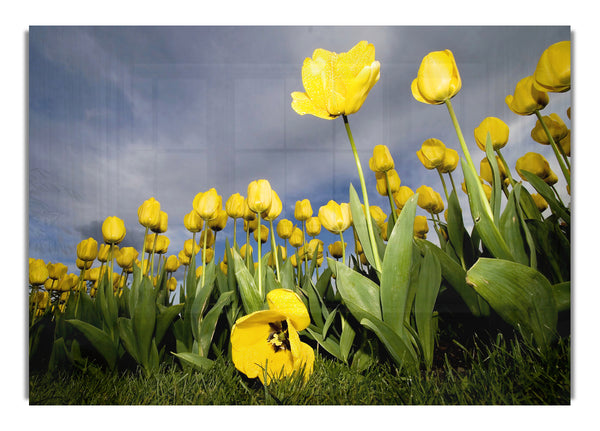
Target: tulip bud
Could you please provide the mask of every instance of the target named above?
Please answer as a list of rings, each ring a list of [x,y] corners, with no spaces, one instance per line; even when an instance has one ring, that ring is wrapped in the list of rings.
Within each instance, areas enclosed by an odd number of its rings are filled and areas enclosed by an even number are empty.
[[[417,203],[419,207],[431,213],[435,207],[437,203],[437,199],[435,195],[435,191],[430,187],[422,185],[415,192],[419,194]]]
[[[429,104],[441,104],[455,96],[461,90],[461,79],[459,73],[453,54],[450,50],[432,52],[425,56],[422,61],[418,71],[417,78],[412,81],[411,90],[414,98],[418,101]]]
[[[76,265],[78,269],[88,269],[92,266],[93,262],[94,261],[84,261],[78,258],[76,260]]]
[[[555,113],[553,113],[548,116],[543,116],[542,118],[555,143],[557,143],[567,135],[569,131],[562,119]],[[539,119],[538,119],[534,128],[532,129],[531,134],[532,139],[537,142],[544,145],[549,145],[550,141]]]
[[[509,133],[509,129],[508,125],[498,118],[494,117],[487,117],[482,121],[478,127],[474,129],[474,134],[475,140],[479,148],[484,152],[487,139],[487,134],[489,133],[494,151],[502,148],[507,144]]]
[[[257,229],[258,225],[258,219],[252,219],[254,220],[246,221],[245,219],[243,227],[244,231],[250,232],[251,233],[255,231]]]
[[[306,232],[309,236],[313,237],[318,236],[321,230],[321,224],[318,217],[310,217],[306,222]]]
[[[571,87],[571,41],[561,41],[550,46],[542,53],[533,76],[535,86],[539,91],[550,92],[567,92]]]
[[[446,148],[442,141],[435,138],[430,138],[423,142],[420,150],[416,153],[419,159],[426,169],[434,169],[441,165],[445,155]]]
[[[138,257],[139,253],[134,247],[124,247],[120,249],[120,250],[118,255],[116,259],[118,265],[123,269],[131,268],[136,258]]]
[[[152,231],[156,233],[163,233],[167,231],[168,225],[168,216],[166,212],[160,210],[159,215],[159,220],[158,224],[157,224],[151,228]]]
[[[239,194],[240,193],[235,193],[228,198],[225,205],[225,209],[229,217],[235,220],[235,219],[242,218],[244,214],[244,210],[245,202],[244,197]]]
[[[458,164],[459,160],[459,156],[456,150],[450,148],[446,148],[445,151],[444,157],[441,163],[437,168],[439,172],[443,173],[447,173],[451,172],[455,170]]]
[[[110,244],[118,244],[124,239],[126,232],[125,226],[123,220],[117,217],[113,216],[108,216],[105,220],[102,225],[102,230],[103,236],[105,243]]]
[[[536,206],[540,212],[542,212],[546,209],[548,208],[548,204],[546,200],[540,195],[537,193],[535,193],[531,195],[531,196]]]
[[[301,246],[304,242],[304,240],[303,231],[297,227],[294,227],[293,232],[289,240],[290,244],[294,247],[297,248]]]
[[[320,222],[325,229],[334,234],[339,234],[349,228],[352,222],[350,207],[347,203],[337,204],[335,201],[331,200],[324,206],[320,207],[318,215]]]
[[[371,205],[369,208],[369,212],[371,216],[375,221],[380,228],[383,224],[384,223],[387,216],[385,213],[379,206]]]
[[[566,136],[559,141],[558,144],[562,149],[563,153],[567,156],[571,156],[571,137],[570,130],[569,130]]]
[[[53,280],[57,280],[61,278],[66,274],[68,270],[67,266],[59,262],[57,263],[48,263],[47,266],[49,277],[49,278]]]
[[[98,261],[103,262],[107,262],[110,249],[110,246],[107,244],[100,244],[98,253],[97,257]],[[114,245],[112,249],[115,249]]]
[[[194,240],[190,238],[184,242],[184,246],[183,250],[185,255],[189,257],[195,255],[199,252],[201,248],[199,244],[194,242]]]
[[[158,235],[156,243],[155,253],[160,254],[165,254],[168,250],[168,248],[170,244],[170,239],[167,237],[163,235]]]
[[[143,202],[141,206],[138,209],[138,217],[139,223],[143,226],[147,228],[152,229],[158,226],[160,222],[160,203],[156,201],[154,197],[153,197]]]
[[[172,277],[168,279],[167,284],[167,289],[172,292],[173,291],[175,291],[177,287],[177,281],[175,277]]]
[[[184,226],[189,232],[196,233],[201,231],[203,227],[203,220],[198,213],[194,210],[193,210],[184,216]]]
[[[282,212],[283,206],[281,201],[275,190],[272,190],[272,194],[271,205],[268,211],[263,212],[261,216],[264,220],[271,221],[277,218],[280,214]]]
[[[249,208],[248,204],[247,199],[244,199],[243,209],[244,211],[242,217],[245,221],[252,221],[256,219],[256,214]]]
[[[328,250],[331,256],[336,259],[343,257],[343,250],[341,241],[335,241],[328,246]],[[346,247],[346,243],[344,243],[344,248]]]
[[[491,184],[493,183],[493,175],[489,161],[485,156],[480,163],[480,178],[481,178]],[[507,169],[501,159],[496,155],[496,161],[499,169],[500,181],[503,182],[507,177]]]
[[[260,231],[261,238],[261,243],[263,244],[267,242],[269,233],[269,229],[266,226],[262,225]],[[255,229],[253,233],[254,238],[258,243],[258,229]]]
[[[209,263],[213,260],[214,254],[214,249],[210,248],[206,248],[206,249],[202,251],[202,256],[204,263]]]
[[[190,256],[187,255],[185,250],[181,250],[178,254],[178,258],[181,264],[185,266],[188,266],[190,263]],[[192,246],[190,244],[190,255]]]
[[[251,245],[249,244],[243,244],[240,248],[240,257],[241,255],[242,259],[246,259],[246,253],[252,254],[252,252],[253,250]]]
[[[294,216],[299,221],[304,221],[311,217],[313,212],[309,199],[304,199],[296,202]]]
[[[389,182],[390,191],[393,195],[400,187],[401,181],[397,172],[394,168],[385,173],[377,172],[375,173],[376,179],[376,187],[379,194],[383,196],[388,196],[388,184]],[[385,178],[387,173],[387,179]]]
[[[81,241],[77,246],[77,257],[84,261],[92,261],[96,259],[98,252],[98,244],[96,240],[92,238],[90,238]]]
[[[544,179],[550,175],[551,170],[548,162],[541,154],[532,152],[528,152],[523,156],[518,159],[516,163],[516,168],[517,172],[523,180],[527,179],[521,174],[521,170],[525,170],[534,174],[542,179]]]
[[[290,220],[286,219],[281,219],[278,223],[276,228],[277,232],[277,233],[280,238],[285,240],[290,238],[292,234],[294,228],[293,224]]]
[[[401,186],[397,192],[393,194],[394,201],[396,205],[399,209],[402,209],[404,205],[405,205],[407,201],[414,193],[408,186]]]
[[[248,185],[247,198],[248,207],[255,213],[261,213],[268,210],[271,206],[272,194],[272,189],[268,180],[262,179],[253,181]]]
[[[36,286],[43,285],[48,278],[49,278],[49,274],[47,266],[45,262],[41,259],[37,259],[30,263],[29,268],[29,284]]]
[[[218,212],[218,216],[214,219],[207,222],[207,226],[213,231],[216,232],[220,231],[224,229],[226,225],[228,217],[227,212],[224,210],[220,209]]]
[[[373,150],[373,155],[369,161],[369,166],[372,171],[377,172],[383,173],[388,171],[394,168],[394,162],[389,150],[387,146],[383,145],[376,145]]]
[[[414,236],[420,238],[425,239],[427,234],[429,230],[426,217],[421,215],[416,215],[415,218],[413,228],[413,232]]]
[[[218,212],[222,207],[222,200],[221,196],[217,194],[216,188],[212,188],[206,192],[201,192],[196,195],[193,201],[193,207],[203,220],[207,221],[212,220],[218,216]]]
[[[514,95],[507,95],[505,101],[509,108],[515,113],[519,115],[531,115],[537,110],[543,109],[549,102],[549,98],[546,92],[540,91],[535,88],[533,84],[534,81],[533,76],[528,76],[520,80],[515,87]]]

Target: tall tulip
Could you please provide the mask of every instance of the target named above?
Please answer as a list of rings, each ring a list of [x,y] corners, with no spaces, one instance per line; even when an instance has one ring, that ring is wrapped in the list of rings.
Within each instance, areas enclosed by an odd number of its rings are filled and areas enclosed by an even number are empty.
[[[567,92],[571,87],[571,41],[561,41],[550,46],[542,53],[533,76],[534,78],[534,84],[538,90],[548,92]]]
[[[430,104],[440,104],[445,102],[455,96],[461,90],[461,79],[453,54],[450,50],[432,52],[425,56],[422,61],[416,77],[412,82],[411,89],[414,98],[420,102]]]

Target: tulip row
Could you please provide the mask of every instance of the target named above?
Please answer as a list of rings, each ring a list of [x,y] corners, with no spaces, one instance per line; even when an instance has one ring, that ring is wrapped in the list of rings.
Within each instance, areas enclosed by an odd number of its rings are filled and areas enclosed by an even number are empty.
[[[150,374],[163,362],[177,357],[182,367],[210,367],[210,356],[225,351],[243,374],[268,384],[271,380],[301,372],[307,379],[313,368],[315,343],[336,358],[360,370],[385,356],[404,369],[431,368],[443,291],[454,291],[473,316],[489,318],[491,309],[546,351],[555,336],[558,312],[570,309],[570,211],[553,186],[559,181],[541,154],[527,153],[517,160],[515,171],[537,191],[533,195],[513,177],[501,151],[508,142],[508,127],[500,118],[486,117],[474,131],[475,143],[485,153],[477,172],[450,101],[461,89],[460,73],[450,50],[427,54],[411,87],[415,100],[432,105],[446,104],[461,146],[463,157],[435,137],[425,140],[415,155],[427,170],[437,170],[445,195],[424,184],[414,191],[402,184],[388,147],[376,145],[368,166],[375,176],[377,193],[389,199],[389,212],[369,204],[364,175],[347,116],[358,111],[380,76],[373,45],[363,41],[341,55],[318,48],[304,63],[301,74],[305,92],[292,92],[292,108],[298,113],[332,120],[342,115],[359,174],[362,199],[351,184],[348,203],[330,201],[314,214],[308,198],[295,203],[294,221],[279,218],[284,205],[266,178],[249,183],[246,198],[236,192],[224,202],[214,187],[195,196],[182,222],[191,235],[177,255],[168,256],[168,216],[154,197],[141,203],[137,218],[145,233],[140,260],[134,247],[118,248],[127,233],[122,219],[109,216],[102,225],[104,245],[89,237],[76,246],[79,275],[67,274],[67,266],[30,259],[30,360],[44,358],[51,369],[64,364],[86,366],[90,357],[104,361],[111,370],[132,360]],[[570,90],[570,43],[561,41],[544,52],[533,76],[520,81],[505,103],[517,114],[539,116],[531,135],[536,142],[552,146],[570,188],[570,132],[556,113],[544,118],[539,112],[549,102],[547,92]],[[467,232],[453,176],[460,162],[464,178],[461,189],[468,195],[474,229]],[[217,235],[231,218],[234,225],[232,243],[227,237],[224,257],[217,263],[214,246]],[[318,237],[322,227],[340,238],[327,246],[327,268],[318,274],[325,260],[325,244]],[[179,284],[171,274],[185,266],[177,304],[173,294]],[[347,253],[344,235],[351,228],[355,254]],[[247,241],[238,246],[237,221],[241,218]],[[426,240],[431,221],[440,245]],[[252,233],[257,246],[256,256],[249,242]],[[448,175],[453,189],[449,192],[444,175]],[[262,245],[270,241],[270,252],[264,253]],[[121,267],[121,274],[114,272],[114,261]],[[552,214],[546,218],[541,214],[549,207]],[[416,215],[418,206],[429,215]],[[296,251],[288,254],[288,242]]]

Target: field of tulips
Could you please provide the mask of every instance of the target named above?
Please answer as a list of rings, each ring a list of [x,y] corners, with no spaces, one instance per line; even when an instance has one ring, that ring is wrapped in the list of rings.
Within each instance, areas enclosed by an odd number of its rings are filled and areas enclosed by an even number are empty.
[[[547,159],[534,151],[521,155],[515,166],[509,166],[502,154],[509,139],[509,126],[500,118],[486,116],[472,133],[464,135],[450,99],[461,97],[460,67],[450,50],[430,52],[416,69],[411,91],[417,102],[446,107],[461,147],[454,149],[433,137],[414,150],[424,169],[438,171],[440,192],[425,184],[414,190],[401,184],[392,153],[385,145],[375,145],[365,171],[351,131],[349,115],[357,114],[381,76],[374,46],[363,40],[343,54],[317,48],[301,67],[304,90],[291,93],[293,111],[329,120],[341,117],[355,161],[361,188],[350,186],[347,203],[333,201],[313,210],[309,198],[296,202],[293,220],[280,217],[284,205],[267,178],[252,181],[245,191],[223,198],[215,188],[197,193],[182,221],[190,236],[183,244],[170,244],[168,215],[153,196],[139,202],[138,226],[127,226],[117,217],[107,217],[102,225],[102,238],[84,238],[72,247],[77,256],[77,270],[32,255],[29,260],[29,372],[85,369],[92,364],[109,372],[138,368],[149,378],[168,363],[187,371],[208,369],[224,358],[248,379],[257,379],[266,386],[297,375],[307,382],[317,367],[316,351],[360,373],[374,363],[385,363],[410,373],[432,373],[442,329],[449,322],[484,322],[487,327],[509,328],[538,351],[542,362],[563,338],[570,338],[571,206],[560,197],[557,186],[571,192],[570,131],[559,114],[542,115],[553,94],[571,90],[571,45],[568,40],[551,45],[531,65],[532,74],[517,82],[505,102],[515,115],[537,117],[530,137],[540,144],[551,146],[561,172],[553,172]],[[235,226],[222,256],[215,254],[215,237],[230,222]],[[144,231],[141,248],[119,247],[129,229]],[[369,204],[369,193],[384,196],[390,206],[383,208]],[[327,245],[317,237],[323,228],[340,239]],[[376,191],[367,189],[364,175],[375,175]],[[467,141],[472,138],[482,153],[471,156]],[[461,207],[459,195],[468,194],[468,207]],[[169,246],[182,250],[176,255],[166,256]],[[416,215],[419,207],[429,215]]]

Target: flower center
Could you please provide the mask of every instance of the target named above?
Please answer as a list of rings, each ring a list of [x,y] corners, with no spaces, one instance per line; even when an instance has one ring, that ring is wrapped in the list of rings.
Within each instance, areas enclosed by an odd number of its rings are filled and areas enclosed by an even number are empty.
[[[271,331],[267,339],[267,340],[273,347],[275,352],[278,352],[280,350],[290,350],[290,346],[288,328],[287,322],[286,320],[278,322],[269,322],[269,324]]]

